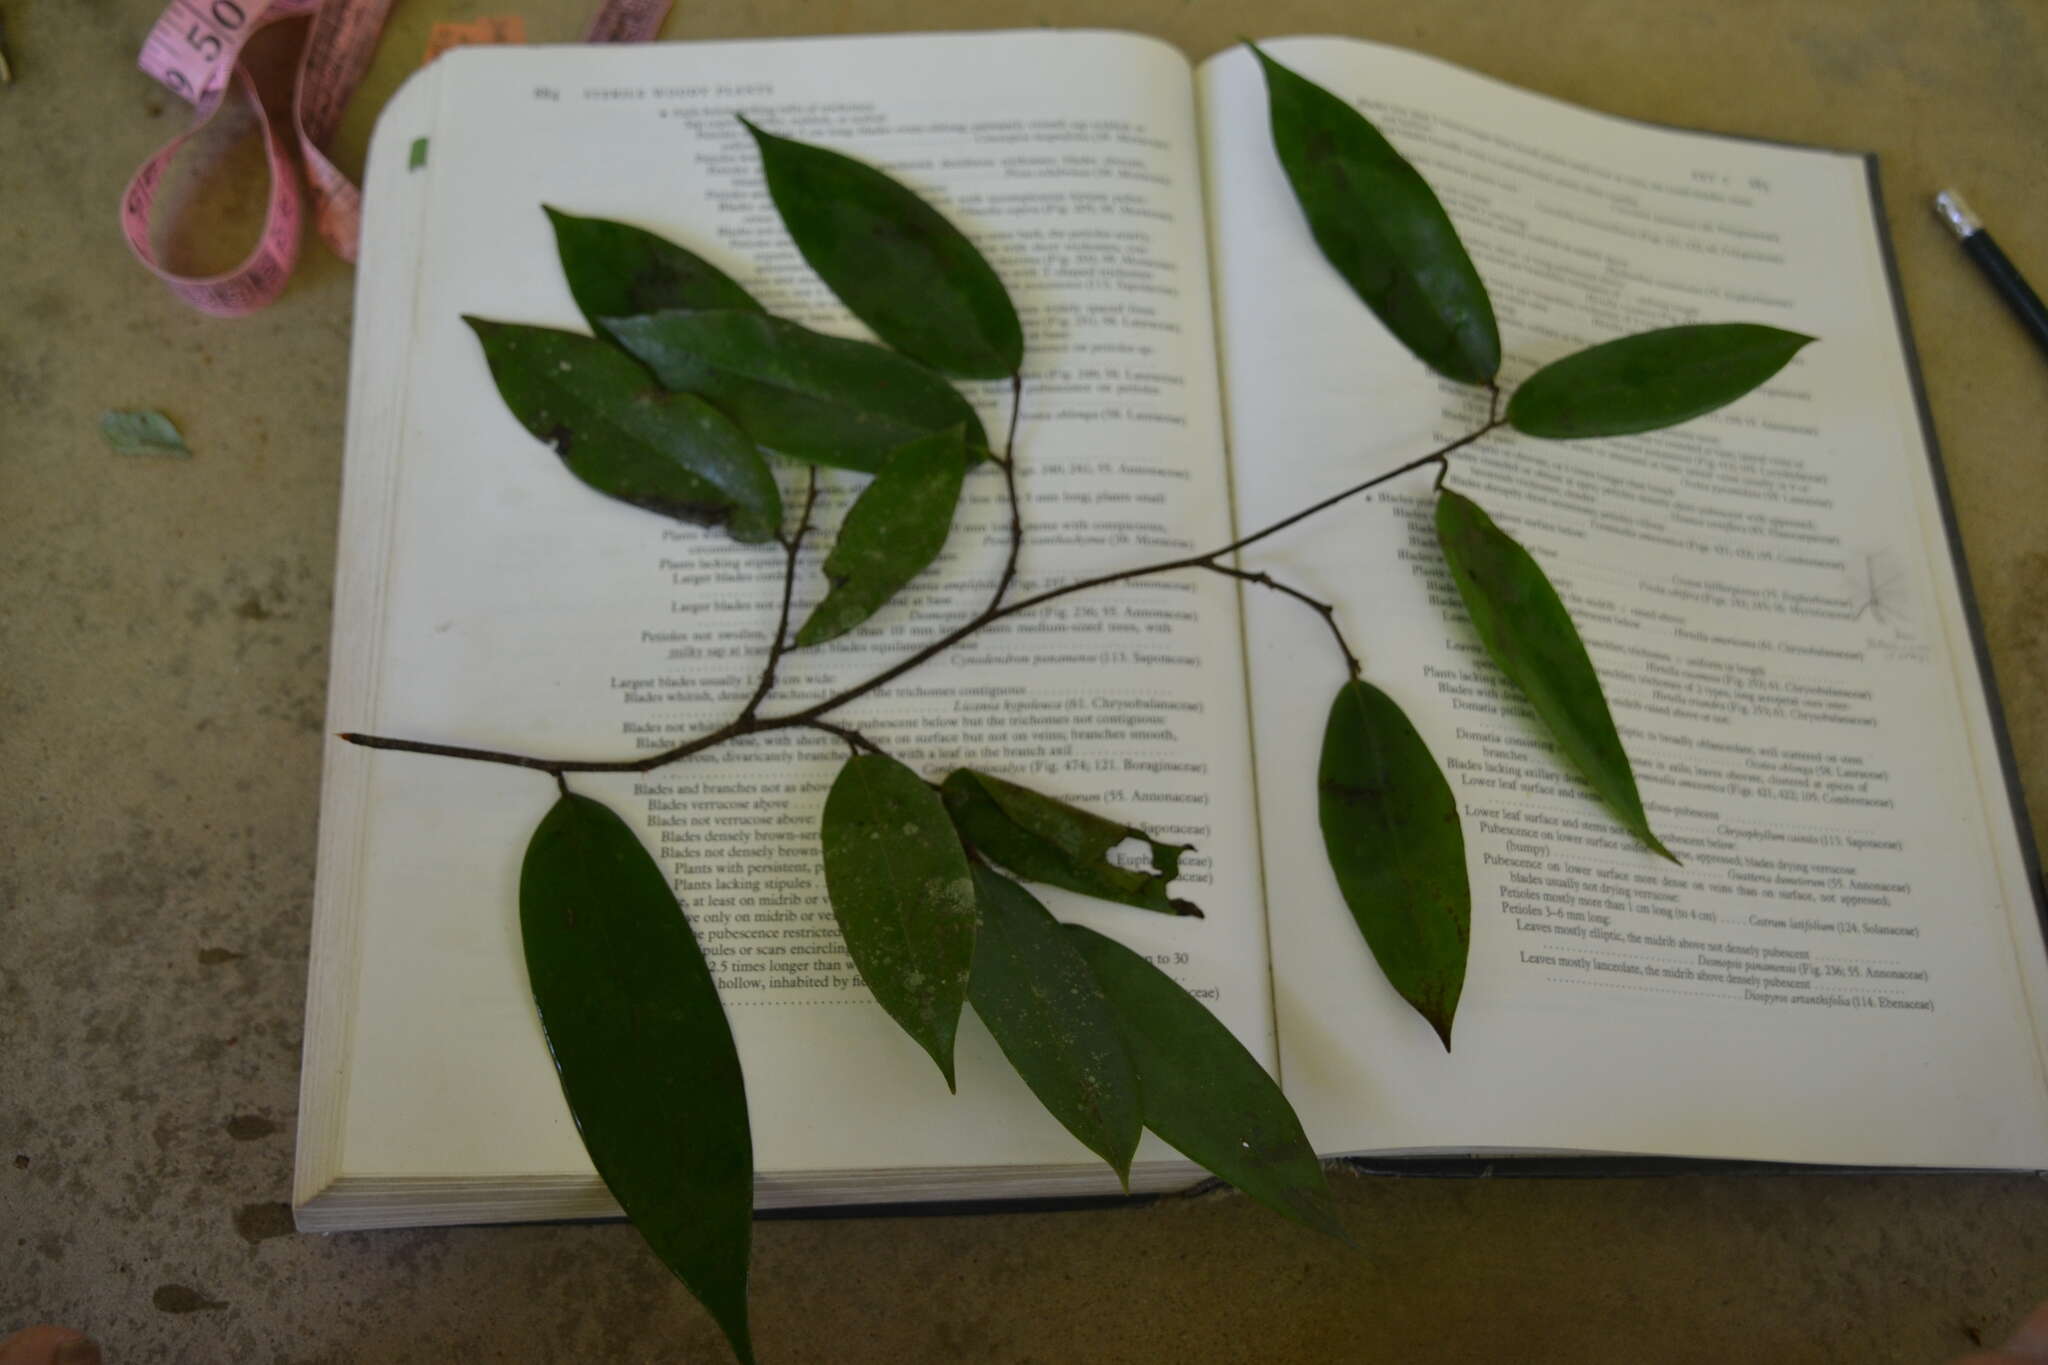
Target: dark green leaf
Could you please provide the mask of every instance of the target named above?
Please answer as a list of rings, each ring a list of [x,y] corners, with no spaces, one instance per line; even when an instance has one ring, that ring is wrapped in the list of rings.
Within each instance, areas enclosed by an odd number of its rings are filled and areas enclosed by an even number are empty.
[[[1537,562],[1470,500],[1446,488],[1439,493],[1436,520],[1439,539],[1460,594],[1480,638],[1494,662],[1527,699],[1562,750],[1632,833],[1656,854],[1678,861],[1651,832],[1630,767],[1589,656],[1560,598]]]
[[[703,400],[662,390],[633,359],[593,338],[551,329],[471,318],[466,319],[479,337],[501,397],[524,427],[550,447],[577,478],[609,496],[688,523],[725,527],[735,540],[750,544],[774,538],[780,528],[781,504],[778,487],[761,454],[739,429]]]
[[[604,328],[672,390],[700,395],[723,410],[760,445],[804,461],[875,473],[892,452],[912,440],[957,426],[964,428],[972,455],[986,452],[987,436],[973,407],[945,380],[917,362],[870,343],[828,336],[771,316],[743,311],[669,312],[605,320]]]
[[[1420,736],[1390,697],[1363,681],[1353,679],[1338,692],[1327,721],[1318,774],[1319,818],[1328,859],[1349,909],[1389,982],[1435,1029],[1447,1050],[1466,969],[1470,932],[1470,898],[1463,837],[1454,795]]]
[[[766,182],[778,212],[805,259],[848,308],[888,344],[944,372],[970,378],[1005,378],[1019,371],[1024,344],[1018,316],[999,277],[978,250],[948,220],[910,190],[877,169],[838,153],[776,136],[746,123],[759,146]]]
[[[1450,378],[1469,383],[1488,383],[1499,368],[1501,347],[1495,318],[1486,290],[1442,206],[1424,179],[1352,105],[1267,57],[1249,43],[1263,68],[1269,96],[1271,130],[1278,155],[1320,250],[1393,335],[1426,364]]]
[[[1192,846],[1161,843],[1135,827],[1122,825],[1000,778],[960,768],[949,775],[942,784],[946,808],[965,839],[987,857],[1024,878],[1122,904],[1175,915],[1200,917],[1201,911],[1191,902],[1167,897],[1167,888],[1178,875],[1179,856]],[[1117,866],[1106,858],[1111,849],[1134,838],[1150,849],[1151,872]]]
[[[1679,326],[1622,337],[1569,355],[1538,370],[1513,393],[1505,413],[1511,425],[1526,435],[1562,439],[1614,436],[1659,429],[1681,423],[1731,403],[1770,379],[1814,338],[1764,325],[1734,323]]]
[[[972,966],[977,908],[971,868],[936,793],[913,771],[885,755],[864,754],[848,760],[827,795],[822,818],[823,858],[829,897],[852,960],[878,1002],[937,1062],[950,1088],[954,1087],[954,1040]]]
[[[822,569],[833,586],[796,634],[795,644],[801,648],[833,639],[865,621],[937,557],[949,533],[966,470],[961,431],[958,427],[908,443],[894,454],[849,509]]]
[[[982,866],[973,869],[980,910],[968,997],[1006,1057],[1047,1109],[1082,1143],[1105,1160],[1128,1188],[1129,1166],[1142,1129],[1138,1085],[1115,1014],[1087,963],[1048,911],[1021,886]]]
[[[176,427],[166,415],[157,410],[108,410],[101,415],[100,426],[103,437],[115,453],[125,455],[149,455],[191,459],[191,452]]]
[[[729,276],[699,256],[655,234],[615,221],[575,216],[547,206],[545,210],[554,228],[562,269],[575,302],[595,332],[603,333],[598,319],[650,313],[668,309],[686,310],[705,309],[760,311],[760,305]]]
[[[742,1361],[753,1360],[746,1301],[753,1198],[753,1164],[745,1089],[737,1051],[708,966],[661,869],[621,819],[595,799],[564,794],[537,827],[524,857],[519,890],[521,931],[532,992],[569,1108],[597,1172],[654,1251],[709,1311]]]
[[[1221,1022],[1171,978],[1134,951],[1078,925],[1064,925],[1114,1009],[1137,1073],[1144,1124],[1187,1157],[1272,1209],[1311,1228],[1347,1240],[1320,1165],[1291,1106],[1275,1082]]]

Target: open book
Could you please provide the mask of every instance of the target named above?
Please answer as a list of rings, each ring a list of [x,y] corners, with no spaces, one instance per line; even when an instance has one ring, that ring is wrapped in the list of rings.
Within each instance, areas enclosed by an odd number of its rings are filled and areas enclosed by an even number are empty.
[[[1342,902],[1319,843],[1313,782],[1323,715],[1345,671],[1312,612],[1211,574],[1129,581],[1002,622],[860,702],[843,717],[931,776],[971,763],[1196,846],[1175,889],[1207,913],[1183,920],[1042,891],[1052,909],[1142,950],[1208,1005],[1279,1078],[1320,1153],[1600,1152],[1895,1166],[2048,1168],[2048,970],[2025,836],[1922,413],[1865,158],[1644,127],[1517,91],[1426,58],[1343,38],[1276,41],[1275,57],[1358,104],[1435,185],[1494,294],[1509,384],[1581,344],[1680,321],[1763,321],[1820,337],[1764,390],[1682,429],[1569,446],[1498,434],[1458,455],[1450,477],[1541,558],[1589,641],[1657,829],[1685,867],[1645,854],[1563,769],[1464,623],[1429,529],[1427,474],[1386,486],[1262,543],[1246,560],[1338,604],[1370,679],[1397,699],[1442,761],[1462,807],[1473,880],[1472,955],[1452,1054],[1383,981]],[[1217,546],[1481,424],[1485,404],[1409,358],[1318,256],[1271,148],[1261,76],[1242,50],[1203,63],[1129,34],[1028,32],[632,47],[456,50],[415,78],[385,112],[371,154],[351,387],[329,727],[569,758],[651,753],[727,720],[753,688],[773,624],[783,559],[607,500],[582,487],[505,411],[462,314],[580,329],[542,205],[646,226],[715,261],[777,313],[858,335],[782,233],[735,115],[878,163],[940,206],[987,252],[1020,305],[1028,347],[1018,459],[1028,528],[1023,589]],[[556,789],[538,773],[334,744],[326,768],[295,1201],[303,1228],[561,1217],[615,1212],[569,1120],[527,992],[515,908],[521,852]],[[818,809],[845,750],[828,736],[784,730],[646,775],[574,779],[630,819],[668,871],[716,973],[747,1075],[761,1207],[1114,1192],[1116,1179],[1041,1109],[969,1013],[959,1035],[959,1095],[863,991],[840,945],[819,870]],[[771,714],[867,677],[983,604],[1008,536],[999,477],[973,474],[946,555],[861,632],[786,657]],[[1133,1188],[1183,1186],[1200,1172],[1148,1136]],[[825,586],[807,551],[795,620]],[[1007,391],[969,389],[1000,431]],[[828,529],[855,481],[828,477]]]

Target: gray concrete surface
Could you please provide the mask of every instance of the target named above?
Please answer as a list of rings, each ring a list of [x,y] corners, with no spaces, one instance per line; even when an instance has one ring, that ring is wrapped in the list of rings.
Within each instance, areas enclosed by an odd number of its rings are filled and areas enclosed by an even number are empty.
[[[296,1235],[288,1212],[351,276],[318,246],[277,308],[232,324],[186,313],[132,263],[113,226],[124,177],[184,116],[133,68],[152,0],[0,0],[19,81],[0,91],[0,1333],[46,1318],[92,1331],[115,1361],[723,1360],[709,1322],[620,1225]],[[2048,1289],[2048,1186],[2030,1176],[1696,1175],[1606,1182],[1341,1180],[1339,1197],[1364,1249],[1348,1255],[1232,1198],[1115,1211],[764,1223],[757,1239],[755,1314],[764,1359],[776,1361],[1933,1362],[1995,1336]],[[2012,253],[2048,277],[2048,6],[2021,0],[1817,4],[1275,0],[1252,13],[1222,0],[1057,0],[1001,11],[914,0],[683,0],[669,38],[1051,22],[1143,28],[1205,54],[1239,32],[1341,31],[1407,44],[1563,98],[1642,118],[1881,151],[1904,280],[2024,774],[2048,811],[2048,371],[1935,226],[1924,198],[1953,181],[1993,218]],[[417,60],[429,22],[512,6],[408,0],[351,115],[342,159],[356,157],[376,103]],[[195,453],[190,461],[115,458],[99,441],[95,419],[108,406],[157,406],[178,419]],[[522,7],[534,40],[571,36],[582,13],[564,0]],[[255,191],[245,187],[202,223],[246,222]]]

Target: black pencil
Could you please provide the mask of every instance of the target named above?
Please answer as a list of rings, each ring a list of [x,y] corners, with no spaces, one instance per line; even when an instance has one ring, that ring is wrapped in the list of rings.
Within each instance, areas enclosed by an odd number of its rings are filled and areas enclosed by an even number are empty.
[[[1936,212],[1958,237],[1963,247],[2043,350],[2048,353],[2048,308],[1962,199],[1954,191],[1943,191],[1934,198]]]

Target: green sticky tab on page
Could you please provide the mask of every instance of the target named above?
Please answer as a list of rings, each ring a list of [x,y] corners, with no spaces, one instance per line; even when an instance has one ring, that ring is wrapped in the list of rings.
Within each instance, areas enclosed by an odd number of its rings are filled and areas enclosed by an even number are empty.
[[[410,147],[408,166],[408,170],[416,170],[426,165],[429,142],[428,137],[420,137],[413,140]]]

